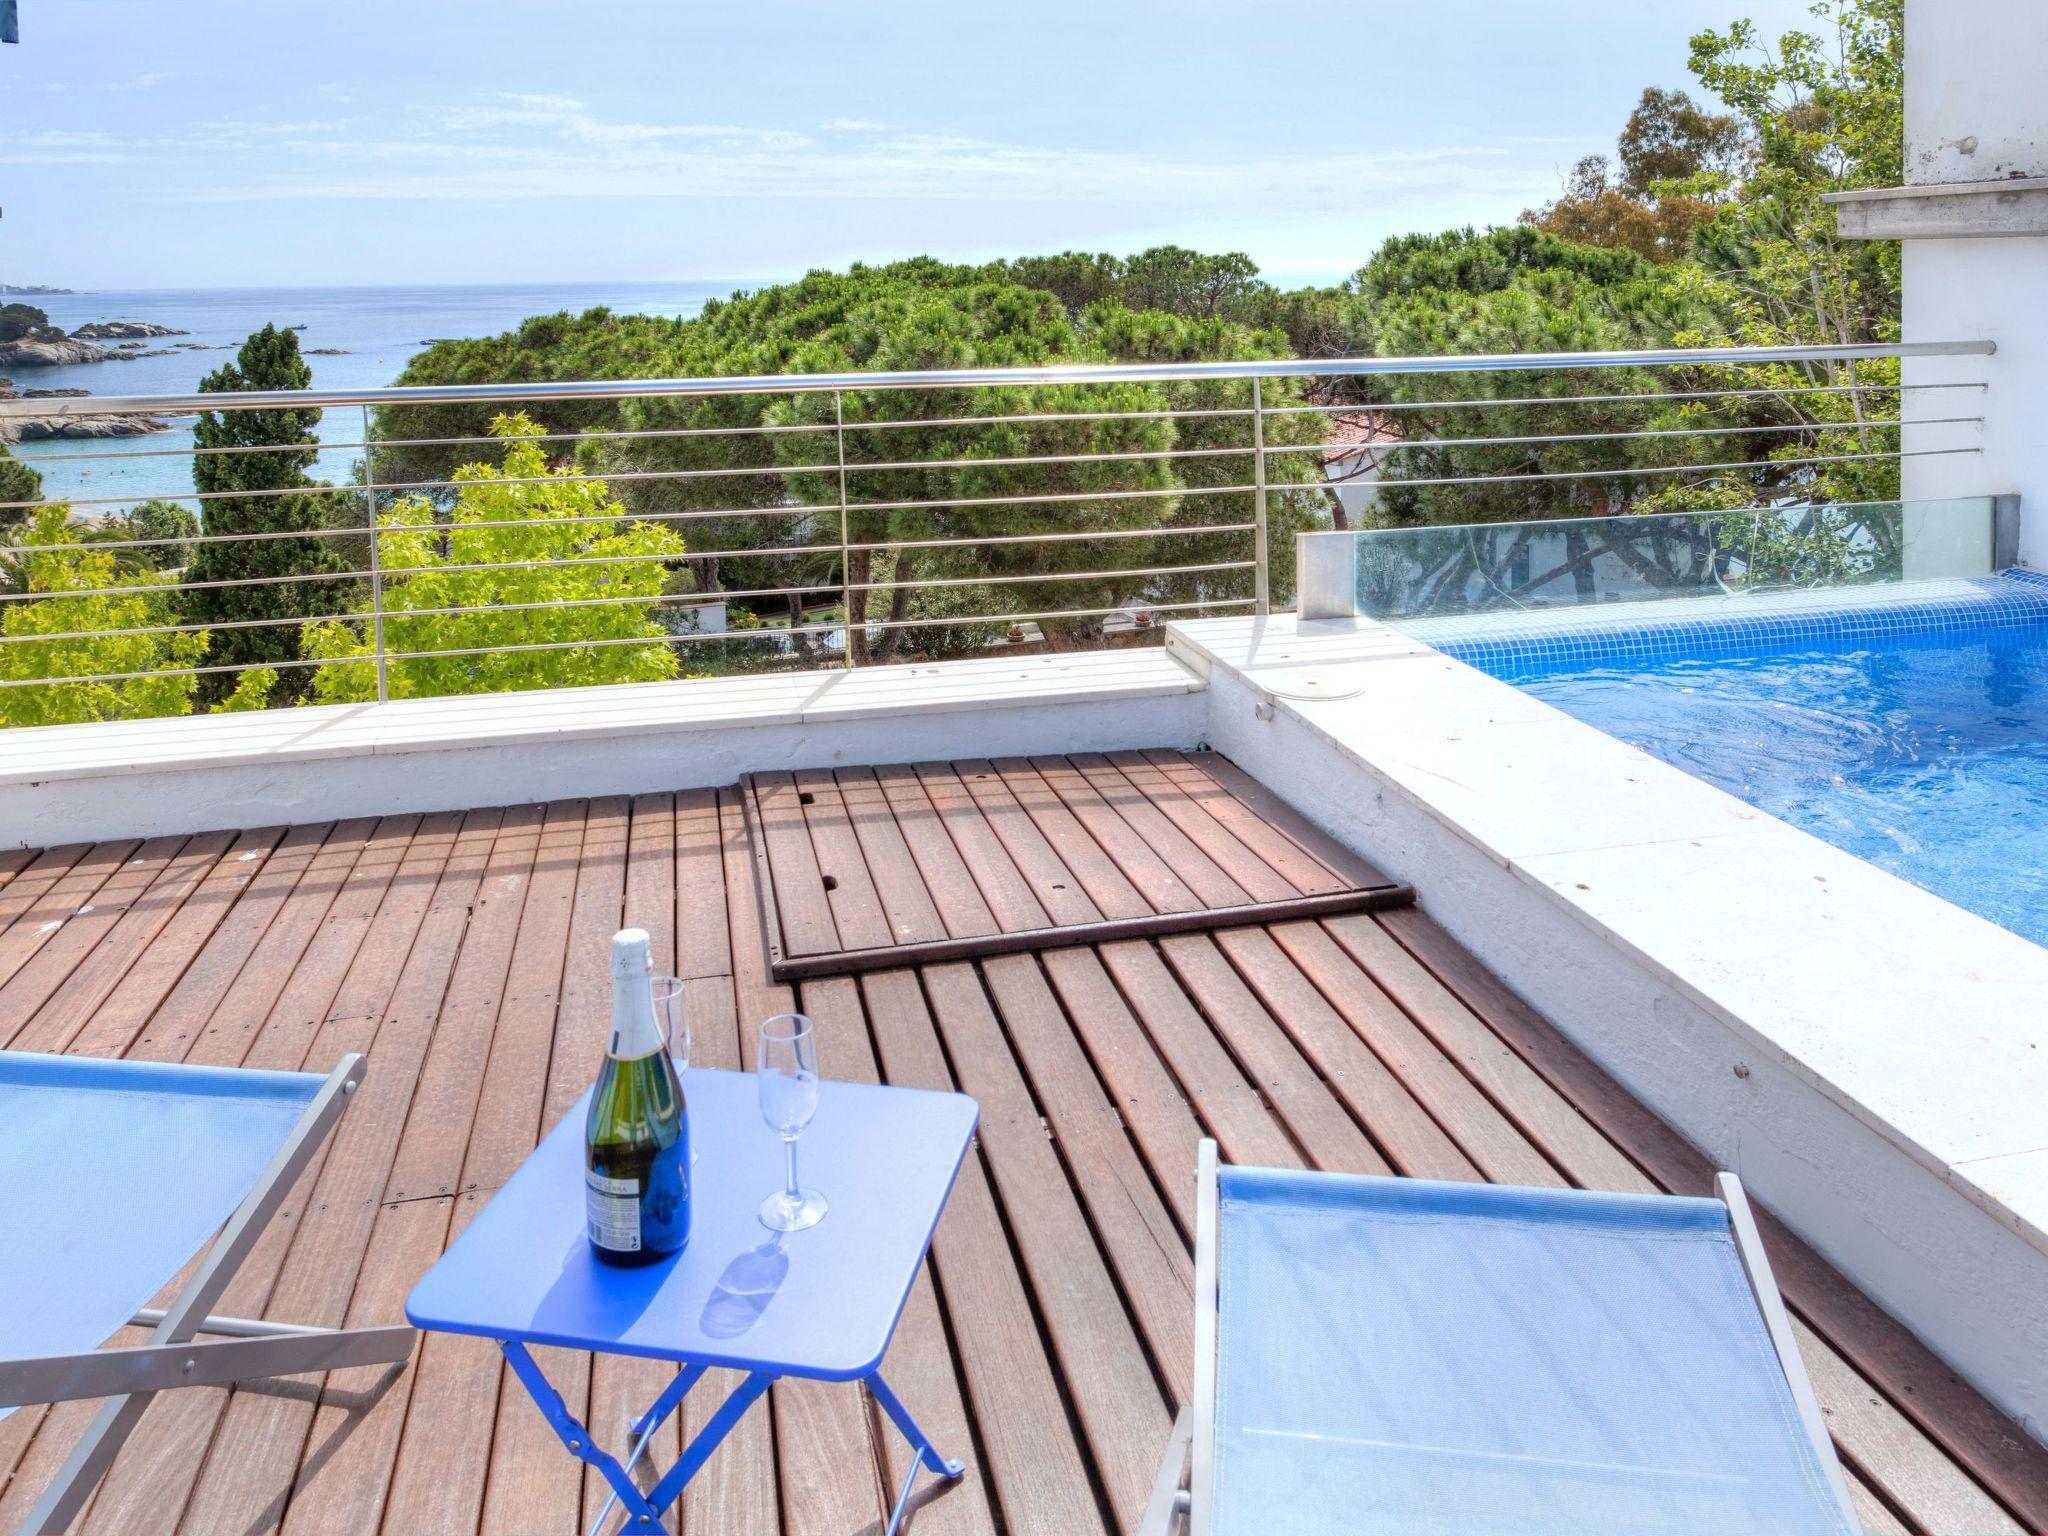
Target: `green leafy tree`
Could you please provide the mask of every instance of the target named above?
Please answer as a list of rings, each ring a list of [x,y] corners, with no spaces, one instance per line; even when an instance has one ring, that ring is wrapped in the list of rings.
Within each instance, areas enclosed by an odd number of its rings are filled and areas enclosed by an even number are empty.
[[[456,469],[454,503],[439,522],[431,502],[408,496],[383,514],[377,535],[383,570],[384,638],[390,697],[401,698],[660,680],[677,676],[677,661],[657,609],[668,565],[685,554],[684,541],[669,528],[629,520],[601,481],[551,472],[533,420],[518,414],[494,419],[491,430],[506,446],[501,464],[471,463]],[[322,661],[312,677],[315,697],[322,703],[354,702],[376,697],[375,638],[368,624],[331,621],[307,625],[302,640],[304,654]]]
[[[316,460],[318,409],[288,408],[202,412],[194,429],[195,446],[203,450],[254,450],[198,453],[193,470],[207,535],[262,534],[283,536],[200,544],[184,570],[183,608],[191,620],[213,625],[276,621],[214,630],[209,665],[231,667],[298,662],[301,620],[351,611],[358,591],[329,542],[313,535],[323,526],[322,498],[306,473]],[[250,336],[231,363],[207,375],[199,387],[205,394],[305,389],[311,377],[293,332],[268,325]],[[278,669],[271,702],[288,704],[306,696],[309,668],[286,666]],[[235,689],[237,672],[210,673],[199,688],[201,704],[219,704]]]
[[[834,396],[759,394],[627,401],[619,421],[634,436],[587,443],[586,468],[633,473],[620,492],[642,516],[690,519],[697,535],[692,567],[700,591],[746,593],[811,580],[831,599],[843,530],[852,647],[863,661],[937,653],[920,638],[962,618],[960,592],[973,591],[984,614],[1051,613],[1039,626],[1055,649],[1098,642],[1107,610],[1184,596],[1165,581],[1128,572],[1192,562],[1186,527],[1249,522],[1249,453],[1174,457],[1223,427],[1165,416],[1197,393],[1147,382],[935,390],[848,389]],[[676,371],[693,375],[919,370],[1120,361],[1155,355],[1269,355],[1285,343],[1221,320],[1190,321],[1151,311],[1134,323],[1120,304],[1096,304],[1076,321],[1053,294],[980,271],[923,260],[810,277],[712,308],[687,332]],[[1239,569],[1203,586],[1202,598],[1250,595],[1250,573]],[[1298,482],[1313,473],[1305,454],[1274,468],[1274,474]],[[849,504],[842,530],[838,504],[838,454],[843,440]],[[1237,449],[1251,447],[1250,423],[1241,413],[1226,419]],[[1227,483],[1238,487],[1226,513],[1221,489],[1191,503],[1189,492]],[[1235,534],[1240,562],[1250,541]],[[1279,385],[1267,403],[1291,398]]]
[[[1706,308],[1726,316],[1726,339],[1757,345],[1834,344],[1896,340],[1900,332],[1900,251],[1897,242],[1843,240],[1824,193],[1897,184],[1903,180],[1903,0],[1820,0],[1812,7],[1820,29],[1787,32],[1773,48],[1748,21],[1693,38],[1691,68],[1702,84],[1727,102],[1755,147],[1755,160],[1718,214],[1694,236],[1695,264],[1674,279]],[[1850,503],[1883,502],[1899,494],[1895,431],[1872,424],[1895,414],[1898,363],[1771,364],[1716,370],[1714,378],[1730,386],[1782,391],[1781,406],[1816,429],[1811,440],[1785,444],[1778,457],[1838,456],[1845,461],[1787,473],[1811,500]]]
[[[40,474],[29,465],[12,457],[4,443],[0,443],[0,536],[23,525],[30,517],[30,508],[19,504],[41,501],[43,494],[43,483]]]
[[[35,306],[18,302],[0,304],[0,345],[26,339],[44,340],[61,338],[64,334],[60,328],[50,326],[46,312]]]
[[[123,565],[163,571],[177,571],[190,558],[199,527],[198,516],[187,506],[170,500],[152,499],[102,518],[92,526],[87,539],[120,543],[147,541],[143,547],[113,551]]]
[[[1646,89],[1617,142],[1618,169],[1604,154],[1585,157],[1575,164],[1562,197],[1541,209],[1523,212],[1522,222],[1571,242],[1628,249],[1656,263],[1684,259],[1694,230],[1713,217],[1721,197],[1742,172],[1750,153],[1750,138],[1741,122],[1731,114],[1707,112],[1683,92],[1653,87]]]
[[[122,568],[109,552],[77,547],[84,531],[64,507],[46,507],[38,511],[10,555],[25,596],[8,600],[0,617],[0,721],[9,726],[64,724],[185,714],[191,709],[208,640],[205,631],[164,632],[177,622],[168,581]],[[260,702],[265,678],[252,672],[246,685],[229,695],[237,708]],[[38,679],[105,679],[38,684]]]

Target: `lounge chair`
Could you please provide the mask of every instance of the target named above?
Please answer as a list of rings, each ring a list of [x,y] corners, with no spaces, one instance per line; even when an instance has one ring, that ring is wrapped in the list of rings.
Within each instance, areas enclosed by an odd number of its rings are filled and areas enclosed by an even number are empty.
[[[1182,1414],[1140,1533],[1159,1536],[1185,1519],[1195,1536],[1368,1536],[1515,1536],[1677,1533],[1700,1536],[1855,1534],[1849,1495],[1738,1179],[1722,1173],[1716,1199],[1626,1195],[1223,1167],[1205,1140],[1198,1161],[1194,1407]]]
[[[337,1330],[208,1315],[346,1106],[363,1075],[363,1057],[351,1053],[329,1074],[275,1073],[0,1051],[0,1358],[0,1418],[19,1406],[92,1398],[107,1399],[38,1501],[23,1531],[39,1536],[62,1531],[83,1506],[156,1391],[403,1361],[416,1334],[406,1326]],[[147,1305],[187,1268],[209,1237],[215,1238],[168,1308]],[[122,1326],[150,1327],[147,1344],[101,1349]]]

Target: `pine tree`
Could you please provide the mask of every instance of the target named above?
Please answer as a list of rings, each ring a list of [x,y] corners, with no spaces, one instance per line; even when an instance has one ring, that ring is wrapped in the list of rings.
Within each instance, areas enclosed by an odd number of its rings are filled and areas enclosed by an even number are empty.
[[[193,433],[199,449],[259,449],[268,451],[198,454],[194,462],[194,482],[204,497],[239,492],[201,502],[204,530],[208,535],[305,532],[308,536],[200,544],[186,570],[183,607],[188,620],[220,626],[248,620],[306,620],[349,612],[356,598],[353,583],[337,575],[346,568],[330,541],[311,535],[322,526],[320,494],[289,494],[315,484],[305,473],[315,463],[318,408],[285,408],[201,413]],[[267,325],[247,338],[235,361],[206,376],[200,387],[206,393],[305,389],[312,378],[293,332]],[[289,622],[213,630],[207,665],[242,666],[296,661],[301,657],[299,623]],[[309,692],[311,668],[283,667],[272,694],[272,704],[293,703]],[[239,673],[214,671],[201,679],[200,702],[213,707],[234,693]],[[269,577],[317,577],[334,572],[337,578],[216,587],[207,583]]]

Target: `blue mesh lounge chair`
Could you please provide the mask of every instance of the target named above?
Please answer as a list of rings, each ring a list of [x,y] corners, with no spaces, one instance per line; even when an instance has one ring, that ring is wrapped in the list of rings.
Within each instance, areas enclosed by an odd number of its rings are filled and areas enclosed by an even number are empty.
[[[156,1391],[405,1360],[416,1334],[407,1326],[333,1330],[208,1315],[348,1103],[364,1072],[363,1057],[351,1053],[329,1075],[250,1071],[0,1051],[0,1418],[19,1406],[92,1398],[107,1399],[34,1508],[24,1532],[37,1536],[62,1531],[84,1504]],[[212,1243],[166,1309],[147,1305],[190,1265],[210,1237]],[[129,1323],[152,1329],[148,1342],[134,1347],[99,1347]]]
[[[1714,1200],[1219,1167],[1214,1142],[1200,1147],[1196,1245],[1195,1405],[1181,1415],[1140,1533],[1159,1536],[1185,1521],[1194,1536],[1545,1536],[1800,1536],[1857,1532],[1849,1496],[1738,1179],[1722,1173]]]

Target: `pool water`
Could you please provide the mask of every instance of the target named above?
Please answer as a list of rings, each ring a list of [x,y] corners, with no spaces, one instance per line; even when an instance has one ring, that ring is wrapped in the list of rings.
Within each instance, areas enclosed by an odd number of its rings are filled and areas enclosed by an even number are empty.
[[[2007,627],[1931,633],[1905,630],[1753,655],[1667,656],[1540,662],[1498,656],[1474,663],[1580,719],[1859,857],[2044,946],[2048,946],[2048,617]]]

